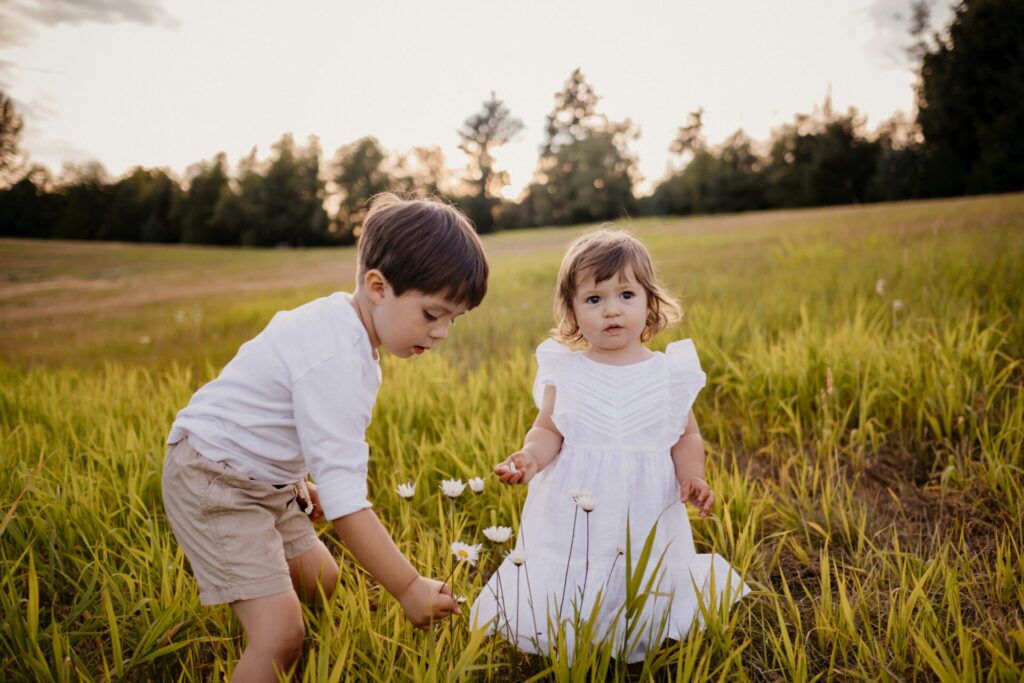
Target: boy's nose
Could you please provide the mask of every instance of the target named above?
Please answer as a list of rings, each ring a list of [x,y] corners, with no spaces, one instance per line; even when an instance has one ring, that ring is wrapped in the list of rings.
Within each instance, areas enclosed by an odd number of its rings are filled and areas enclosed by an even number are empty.
[[[448,325],[443,325],[432,328],[430,335],[433,338],[437,340],[444,340],[447,338],[448,330]]]

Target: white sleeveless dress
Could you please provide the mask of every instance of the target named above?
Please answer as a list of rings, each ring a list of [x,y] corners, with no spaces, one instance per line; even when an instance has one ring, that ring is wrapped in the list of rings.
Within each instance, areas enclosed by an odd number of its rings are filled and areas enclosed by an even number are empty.
[[[596,619],[589,621],[587,634],[596,641],[613,641],[613,652],[631,662],[643,660],[645,652],[667,638],[682,639],[696,618],[700,623],[700,605],[735,601],[750,591],[721,555],[696,553],[686,510],[681,502],[670,450],[684,431],[689,411],[706,380],[691,340],[678,341],[640,363],[623,366],[602,364],[549,339],[537,348],[538,371],[532,394],[539,408],[547,384],[557,387],[553,421],[565,439],[559,455],[530,482],[515,549],[526,553],[526,563],[518,567],[506,558],[473,603],[472,618],[475,629],[484,626],[528,652],[549,654],[549,624],[565,623],[570,653],[576,636],[573,625],[590,618],[598,593],[602,596]],[[645,605],[626,623],[624,603],[627,597],[625,555],[627,518],[634,567],[650,530],[657,524],[654,544],[643,585],[647,582],[658,559],[664,557]],[[590,492],[597,502],[590,514],[580,509],[570,495],[581,490]],[[622,642],[628,626],[628,646]]]

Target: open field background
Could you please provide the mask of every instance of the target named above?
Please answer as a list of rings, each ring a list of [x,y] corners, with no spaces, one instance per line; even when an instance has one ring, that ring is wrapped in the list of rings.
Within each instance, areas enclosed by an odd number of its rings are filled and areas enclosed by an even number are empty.
[[[427,633],[415,632],[332,539],[327,542],[344,562],[341,583],[328,608],[308,612],[305,664],[294,680],[595,678],[773,680],[1020,680],[1024,673],[1024,323],[1024,195],[690,219],[644,219],[633,226],[652,250],[665,280],[688,309],[684,322],[654,340],[657,348],[676,338],[693,337],[710,380],[695,408],[709,451],[709,478],[718,498],[712,518],[692,521],[699,549],[720,552],[744,573],[756,592],[730,612],[707,614],[708,628],[626,669],[597,649],[574,660],[521,658],[499,643],[470,637],[465,618]],[[7,680],[211,680],[230,672],[242,648],[240,629],[227,608],[203,609],[163,515],[159,482],[164,436],[177,409],[278,311],[353,284],[352,250],[259,251],[0,240],[0,668]],[[524,489],[499,489],[491,478],[482,496],[459,499],[452,515],[436,490],[440,478],[479,476],[517,446],[531,420],[532,351],[550,324],[550,293],[561,251],[580,229],[504,232],[486,239],[494,273],[484,306],[461,319],[442,350],[407,362],[384,359],[385,379],[371,431],[371,500],[402,548],[423,572],[444,578],[450,571],[449,541],[485,542],[479,530],[494,523],[516,526]],[[455,589],[473,598],[499,554],[490,547],[480,568],[456,573]],[[410,479],[419,485],[412,503],[398,499],[393,486]]]

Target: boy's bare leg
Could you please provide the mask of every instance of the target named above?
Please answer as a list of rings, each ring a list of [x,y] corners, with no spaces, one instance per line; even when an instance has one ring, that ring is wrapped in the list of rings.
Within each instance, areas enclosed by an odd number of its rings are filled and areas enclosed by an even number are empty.
[[[286,672],[301,654],[304,637],[304,628],[299,600],[295,592],[291,590],[271,596],[233,602],[231,606],[245,629],[247,643],[232,677],[232,681],[238,683],[246,682],[273,683],[278,682],[278,672]]]
[[[289,570],[295,591],[304,602],[311,603],[318,597],[317,583],[319,579],[323,586],[325,596],[330,599],[338,579],[339,570],[336,560],[321,540],[315,547],[299,556],[288,561]]]

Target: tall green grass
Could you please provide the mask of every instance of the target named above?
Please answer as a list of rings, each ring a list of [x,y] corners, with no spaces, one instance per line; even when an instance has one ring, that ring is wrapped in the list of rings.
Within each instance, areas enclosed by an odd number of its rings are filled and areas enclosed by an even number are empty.
[[[741,571],[755,591],[732,609],[708,608],[705,628],[627,668],[606,648],[582,648],[574,658],[521,656],[501,641],[473,635],[464,616],[425,633],[416,631],[325,529],[324,538],[343,563],[341,585],[327,606],[307,611],[307,648],[294,681],[630,678],[634,680],[1020,680],[1024,674],[1024,371],[1024,197],[1016,196],[683,220],[638,220],[636,230],[651,248],[666,281],[688,309],[683,323],[654,340],[655,348],[682,336],[693,337],[710,379],[695,408],[708,449],[709,478],[718,498],[712,517],[692,520],[698,550],[719,552]],[[61,338],[20,329],[0,371],[0,666],[8,680],[209,680],[230,674],[243,646],[240,628],[227,607],[201,608],[194,583],[163,515],[159,480],[164,436],[176,411],[277,310],[330,291],[328,286],[237,300],[221,297],[168,302],[95,320],[64,319]],[[488,483],[483,495],[465,494],[451,507],[436,489],[442,478],[480,476],[519,444],[532,419],[532,350],[549,327],[551,290],[562,246],[577,230],[507,233],[488,239],[495,271],[486,303],[458,323],[443,351],[408,362],[385,359],[384,382],[371,430],[371,500],[400,545],[422,572],[443,578],[453,570],[450,541],[485,542],[480,530],[495,523],[516,526],[525,491]],[[475,596],[500,555],[489,545],[478,568],[459,567],[455,591]],[[416,481],[417,495],[407,503],[393,492],[397,482]],[[177,259],[152,258],[153,266],[179,267]]]

